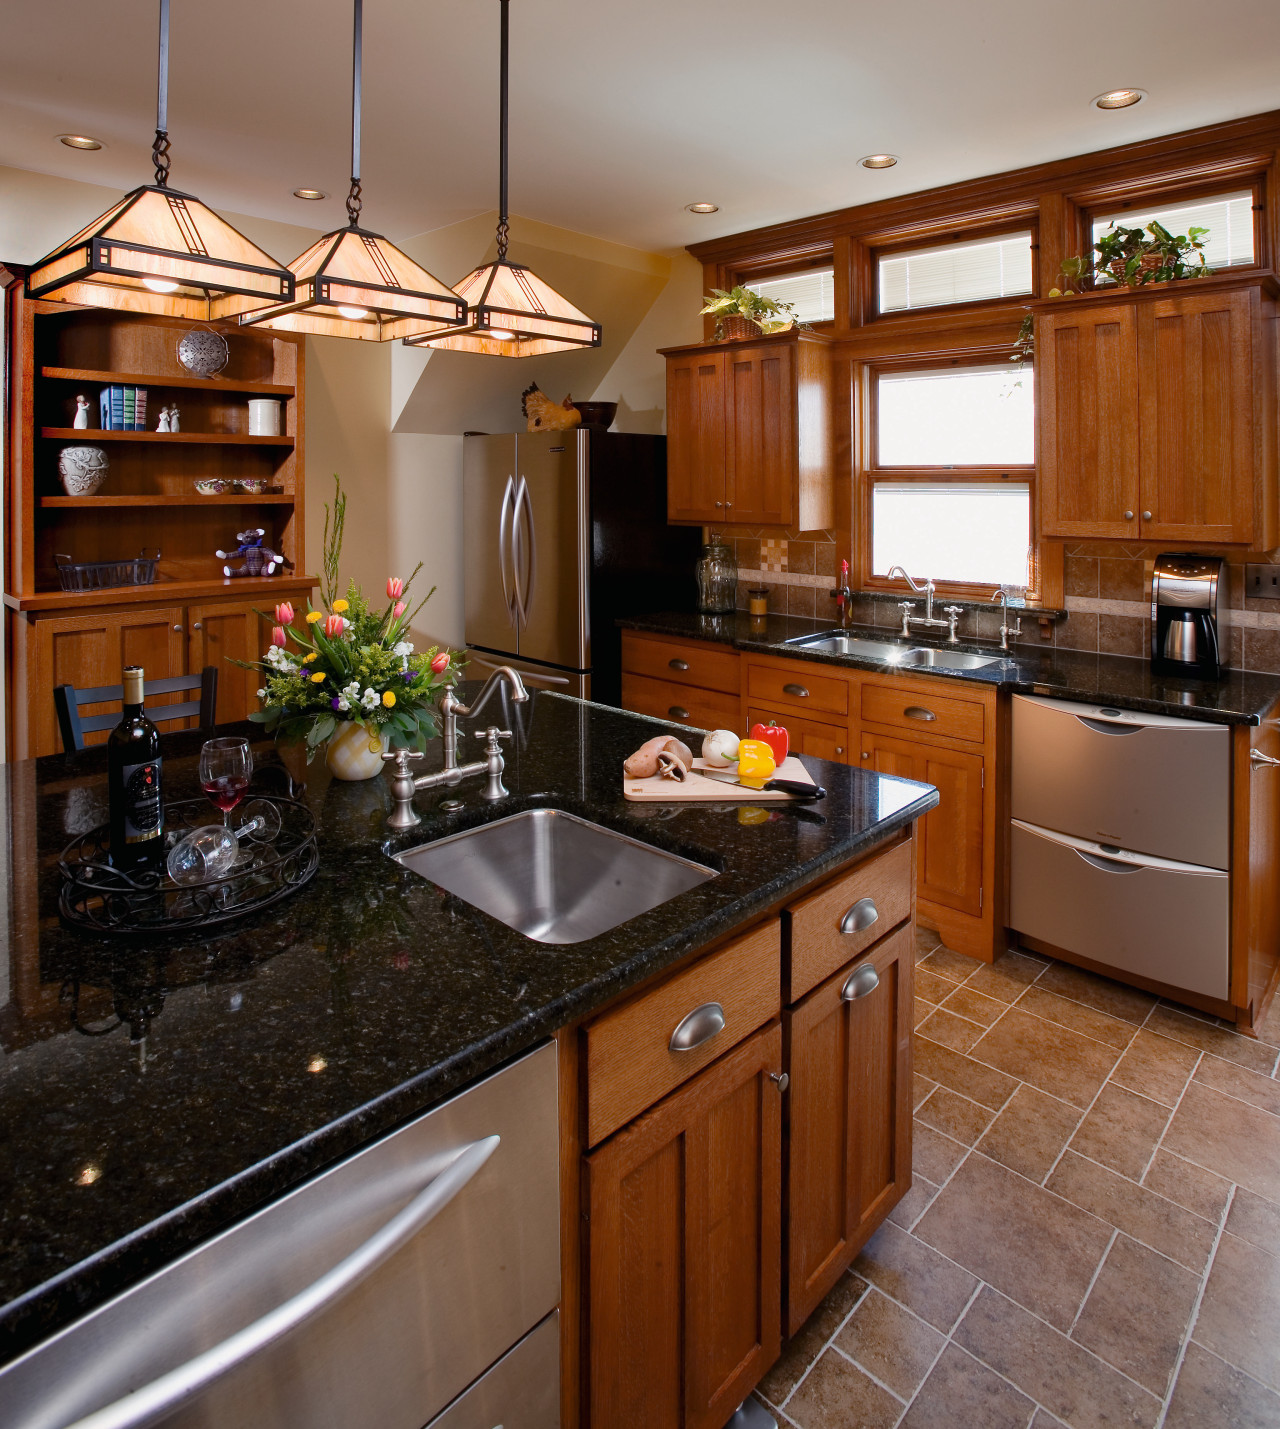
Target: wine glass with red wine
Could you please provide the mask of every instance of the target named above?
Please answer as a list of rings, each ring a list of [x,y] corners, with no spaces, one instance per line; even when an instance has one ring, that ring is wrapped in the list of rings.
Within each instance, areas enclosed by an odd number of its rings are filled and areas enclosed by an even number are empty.
[[[199,777],[204,792],[222,813],[224,827],[231,833],[230,815],[243,798],[248,788],[253,766],[253,760],[248,740],[243,738],[219,738],[206,742],[202,747],[199,765]]]

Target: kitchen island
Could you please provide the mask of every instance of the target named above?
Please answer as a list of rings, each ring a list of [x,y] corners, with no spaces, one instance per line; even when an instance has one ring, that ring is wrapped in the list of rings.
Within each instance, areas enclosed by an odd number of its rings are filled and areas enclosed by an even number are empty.
[[[423,826],[393,840],[384,828],[391,797],[386,782],[332,783],[317,764],[304,794],[320,822],[320,870],[301,893],[240,926],[143,946],[94,940],[58,926],[56,856],[73,835],[106,818],[102,754],[11,764],[3,772],[12,838],[5,866],[10,913],[9,982],[0,1088],[5,1144],[0,1180],[4,1250],[0,1287],[0,1363],[15,1355],[249,1212],[561,1029],[578,1023],[777,909],[908,830],[938,799],[935,791],[917,783],[813,761],[829,797],[819,805],[748,813],[742,805],[634,806],[621,799],[621,761],[659,727],[647,719],[541,691],[504,714],[515,732],[505,774],[511,798],[486,806],[475,782],[461,786],[462,811],[442,813],[438,795],[418,795]],[[519,810],[559,808],[714,868],[716,877],[599,937],[559,947],[536,943],[399,866],[388,854]],[[198,734],[164,737],[169,798],[194,792]],[[275,753],[264,743],[258,750],[264,780]]]

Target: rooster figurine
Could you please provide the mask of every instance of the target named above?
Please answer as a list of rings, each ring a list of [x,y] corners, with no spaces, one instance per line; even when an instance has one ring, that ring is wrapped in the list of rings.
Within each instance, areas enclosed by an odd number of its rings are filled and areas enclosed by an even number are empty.
[[[527,420],[527,428],[529,432],[565,430],[581,424],[581,414],[573,405],[570,397],[566,396],[563,404],[557,405],[540,390],[536,383],[532,383],[522,394],[522,411]]]

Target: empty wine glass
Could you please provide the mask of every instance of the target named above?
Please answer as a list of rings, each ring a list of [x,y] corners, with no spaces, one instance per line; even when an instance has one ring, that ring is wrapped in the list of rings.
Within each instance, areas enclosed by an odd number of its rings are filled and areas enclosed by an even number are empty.
[[[231,833],[230,813],[240,802],[247,790],[253,766],[253,760],[248,740],[243,738],[219,738],[206,742],[202,747],[199,764],[199,777],[204,792],[222,813],[224,828]]]
[[[247,838],[257,843],[266,843],[274,839],[281,829],[281,819],[275,805],[268,800],[259,798],[246,803],[243,810],[245,818],[234,830],[237,839]]]
[[[166,863],[168,873],[173,882],[182,885],[192,885],[210,882],[224,877],[233,867],[239,854],[238,840],[233,832],[221,825],[206,825],[194,830],[179,840],[169,852]]]

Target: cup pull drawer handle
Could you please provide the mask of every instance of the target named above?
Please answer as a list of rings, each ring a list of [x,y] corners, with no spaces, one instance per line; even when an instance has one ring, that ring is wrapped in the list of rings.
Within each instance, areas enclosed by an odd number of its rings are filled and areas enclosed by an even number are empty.
[[[879,977],[876,968],[868,963],[860,966],[851,973],[841,990],[841,999],[847,1002],[857,1000],[870,994],[879,986]]]
[[[904,716],[917,720],[928,722],[935,721],[937,717],[934,712],[922,706],[912,705],[904,709]]]
[[[690,713],[686,708],[674,705],[669,708],[668,712],[669,716],[677,720],[686,721],[690,718]]]
[[[726,1024],[723,1006],[717,1002],[709,1002],[696,1008],[684,1017],[672,1033],[669,1043],[669,1050],[673,1052],[687,1052],[695,1050],[706,1044],[721,1032]]]
[[[671,658],[668,663],[670,668],[677,671],[687,671],[689,668],[688,662],[682,659],[676,658]]]
[[[795,683],[788,683],[783,686],[783,692],[797,698],[808,698],[810,693],[807,688],[802,685]]]
[[[873,899],[868,896],[854,902],[842,917],[839,927],[842,934],[860,933],[873,925],[878,919],[878,909]]]

